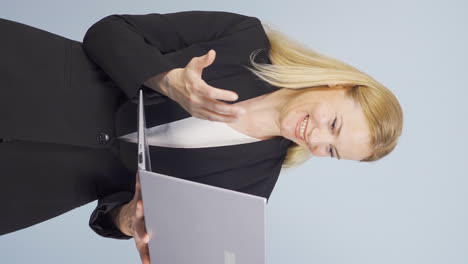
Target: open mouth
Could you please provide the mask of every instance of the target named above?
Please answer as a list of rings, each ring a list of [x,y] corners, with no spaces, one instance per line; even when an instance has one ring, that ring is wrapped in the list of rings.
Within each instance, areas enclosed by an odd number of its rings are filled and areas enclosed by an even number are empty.
[[[305,132],[307,128],[307,123],[309,116],[310,115],[307,115],[299,121],[298,122],[296,128],[296,137],[301,140],[304,140],[305,142]]]

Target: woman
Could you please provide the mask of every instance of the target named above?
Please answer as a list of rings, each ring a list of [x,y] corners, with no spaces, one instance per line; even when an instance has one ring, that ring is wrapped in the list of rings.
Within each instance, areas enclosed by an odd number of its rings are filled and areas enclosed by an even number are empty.
[[[139,181],[135,185],[136,161],[136,101],[139,88],[145,92],[147,126],[152,130],[149,140],[153,171],[173,176],[269,198],[282,167],[296,166],[313,155],[365,161],[377,160],[392,151],[402,130],[402,112],[397,100],[390,91],[367,75],[346,64],[310,51],[273,30],[266,32],[257,18],[225,12],[192,11],[167,14],[113,15],[101,19],[87,31],[82,44],[11,21],[1,21],[1,30],[11,36],[1,48],[2,57],[7,58],[2,65],[0,82],[4,95],[0,111],[3,124],[0,136],[17,140],[0,144],[1,170],[14,177],[2,177],[8,190],[1,194],[11,212],[10,219],[3,220],[1,234],[14,231],[55,216],[99,198],[98,206],[91,216],[90,225],[99,235],[117,238],[134,237],[143,262],[149,262],[146,243],[149,239],[144,230]],[[33,182],[33,187],[19,193],[27,182]]]

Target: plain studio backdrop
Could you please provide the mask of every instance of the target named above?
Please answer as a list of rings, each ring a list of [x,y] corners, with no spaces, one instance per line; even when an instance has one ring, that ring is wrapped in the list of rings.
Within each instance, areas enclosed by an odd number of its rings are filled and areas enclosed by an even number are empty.
[[[288,171],[283,171],[267,206],[267,260],[269,264],[298,263],[339,264],[392,264],[437,263],[468,264],[467,160],[466,155],[468,128],[466,117],[468,113],[467,63],[468,59],[467,17],[468,5],[466,1],[411,1],[405,0],[383,1],[360,0],[356,1],[335,0],[319,1],[291,0],[285,1],[257,0],[221,1],[217,0],[175,1],[70,0],[52,1],[0,0],[0,17],[33,26],[81,42],[87,29],[99,19],[112,14],[140,14],[200,10],[228,11],[254,16],[275,26],[295,39],[318,51],[349,63],[372,76],[392,90],[400,100],[404,111],[404,131],[396,150],[389,156],[375,163],[364,163],[332,160],[328,158],[311,159],[304,166]],[[102,238],[92,232],[88,225],[89,215],[97,203],[93,202],[54,219],[21,231],[0,237],[0,263],[139,263],[139,258],[133,240],[123,241]],[[2,210],[1,218],[9,214]]]

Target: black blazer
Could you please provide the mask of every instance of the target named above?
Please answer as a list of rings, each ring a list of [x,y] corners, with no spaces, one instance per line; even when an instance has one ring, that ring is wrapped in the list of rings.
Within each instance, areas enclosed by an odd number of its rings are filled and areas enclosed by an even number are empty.
[[[143,85],[148,78],[171,69],[185,67],[192,57],[205,55],[211,48],[217,51],[215,62],[203,71],[202,77],[209,85],[233,91],[239,95],[238,102],[272,92],[279,89],[261,80],[242,65],[250,66],[249,55],[256,50],[262,50],[256,58],[256,62],[269,63],[268,57],[269,41],[258,18],[225,12],[192,11],[166,14],[126,15],[112,15],[99,20],[88,29],[82,43],[73,40],[54,42],[57,48],[63,49],[65,61],[54,63],[52,57],[49,64],[57,66],[56,72],[63,66],[63,90],[56,91],[66,99],[59,102],[51,98],[50,103],[64,109],[80,109],[79,113],[74,111],[47,113],[53,115],[42,118],[47,131],[37,130],[33,136],[25,129],[3,131],[5,137],[17,138],[113,150],[129,172],[114,178],[98,191],[99,203],[90,220],[90,226],[100,235],[118,238],[128,238],[116,229],[109,216],[110,210],[132,199],[137,168],[137,145],[116,138],[137,130],[137,95],[139,89],[144,89],[147,126],[150,127],[190,117],[189,113],[175,102]],[[269,198],[277,180],[288,147],[292,142],[282,137],[276,137],[272,139],[238,145],[192,149],[184,149],[150,146],[150,152],[153,171],[202,183]],[[57,122],[67,114],[67,126]],[[90,107],[82,107],[83,101]],[[35,120],[23,120],[26,124]]]

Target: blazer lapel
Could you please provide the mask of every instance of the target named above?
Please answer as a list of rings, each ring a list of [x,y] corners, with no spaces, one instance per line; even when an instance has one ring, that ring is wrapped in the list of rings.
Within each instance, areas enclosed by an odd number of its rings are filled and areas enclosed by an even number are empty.
[[[291,141],[281,137],[275,137],[270,139],[266,140],[243,144],[217,147],[199,148],[174,148],[155,146],[149,146],[153,172],[160,173],[181,178],[193,180],[212,174],[218,174],[222,172],[242,168],[253,167],[256,163],[267,160],[278,160],[283,158]],[[125,141],[121,141],[120,146],[121,157],[126,167],[132,171],[137,171],[137,144]],[[256,177],[263,177],[261,174]]]
[[[260,160],[275,159],[283,158],[291,141],[281,137],[275,137],[271,139],[243,144],[217,147],[199,148],[172,148],[149,145],[153,171],[177,177],[195,180],[201,176],[220,172],[220,170],[226,170],[249,167]],[[209,84],[215,87],[228,87],[239,94],[239,98],[236,102],[244,100],[277,90],[277,88],[266,83],[255,80],[246,74],[227,77],[222,79],[209,81]],[[177,103],[171,100],[167,100],[161,103],[145,106],[147,128],[187,118],[192,116]],[[117,137],[135,132],[137,128],[137,105],[127,101],[117,112],[116,133]],[[121,158],[127,168],[133,171],[137,170],[137,144],[125,141],[119,139]],[[173,165],[178,162],[180,166]]]

